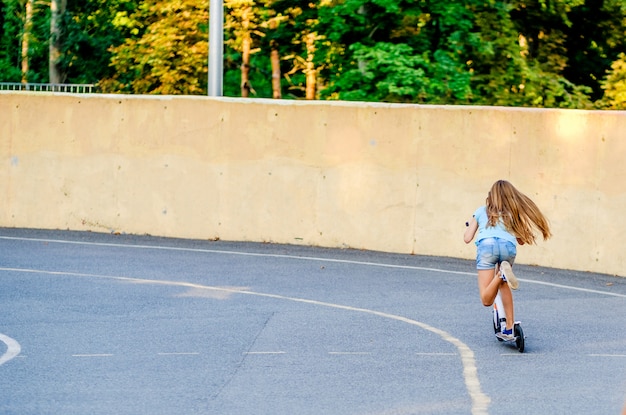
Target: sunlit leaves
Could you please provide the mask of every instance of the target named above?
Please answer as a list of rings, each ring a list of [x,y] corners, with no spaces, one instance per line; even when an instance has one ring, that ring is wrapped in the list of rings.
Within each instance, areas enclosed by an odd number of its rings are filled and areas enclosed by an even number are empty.
[[[613,63],[605,81],[603,83],[603,87],[605,91],[605,95],[604,100],[609,109],[613,109],[626,110],[626,53],[621,53],[618,59]]]
[[[124,44],[112,49],[113,55],[111,63],[116,69],[116,75],[101,82],[101,86],[104,91],[117,91],[144,94],[201,94],[206,93],[208,66],[208,34],[207,30],[208,12],[208,0],[196,0],[164,1],[152,0],[144,2],[138,10],[129,16],[130,21],[138,21],[137,27],[142,26],[143,32],[140,37],[127,39]]]

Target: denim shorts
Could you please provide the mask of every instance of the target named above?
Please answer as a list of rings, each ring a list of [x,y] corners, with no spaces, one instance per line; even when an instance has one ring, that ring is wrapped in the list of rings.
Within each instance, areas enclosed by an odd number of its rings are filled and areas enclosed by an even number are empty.
[[[498,238],[486,238],[478,241],[477,249],[476,266],[478,270],[487,270],[494,269],[495,265],[503,261],[507,261],[512,265],[514,262],[516,255],[516,246],[512,242]]]

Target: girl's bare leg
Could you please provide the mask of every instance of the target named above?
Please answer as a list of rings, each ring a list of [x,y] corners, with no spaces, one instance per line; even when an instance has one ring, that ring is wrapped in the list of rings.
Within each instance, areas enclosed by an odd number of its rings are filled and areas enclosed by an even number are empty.
[[[500,291],[505,313],[507,317],[507,329],[513,328],[514,322],[514,309],[513,298],[511,290],[507,283],[503,281],[496,275],[497,269],[490,270],[478,270],[478,280],[479,292],[482,303],[486,306],[490,306],[494,303],[496,295]]]
[[[479,294],[482,302],[484,306],[491,306],[493,303],[497,294],[501,284],[501,280],[499,278],[495,278],[496,272],[495,268],[490,270],[478,270],[478,282]]]
[[[509,286],[506,282],[502,282],[500,286],[500,293],[506,316],[506,328],[507,330],[511,329],[514,325],[515,320],[514,315],[514,305],[512,292]]]

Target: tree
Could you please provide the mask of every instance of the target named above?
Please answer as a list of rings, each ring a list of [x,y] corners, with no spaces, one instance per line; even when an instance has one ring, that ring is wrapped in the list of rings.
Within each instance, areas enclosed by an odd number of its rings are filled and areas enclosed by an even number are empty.
[[[21,44],[21,63],[22,83],[28,83],[29,67],[29,56],[31,41],[33,26],[33,16],[34,0],[27,0],[25,4],[25,8],[23,28]]]
[[[282,99],[282,84],[283,74],[281,66],[282,61],[281,56],[281,47],[282,43],[291,44],[290,38],[285,42],[284,32],[283,27],[290,18],[278,12],[270,7],[271,3],[266,4],[262,11],[262,22],[260,26],[263,28],[264,36],[260,38],[260,45],[263,50],[270,50],[270,56],[271,76],[272,94],[272,98],[277,99]]]
[[[481,45],[470,56],[472,76],[473,103],[484,105],[578,108],[587,108],[591,106],[588,88],[570,82],[562,73],[567,64],[563,53],[564,35],[554,24],[537,23],[546,20],[551,11],[541,9],[541,5],[529,3],[510,4],[502,3],[477,5],[475,11],[477,31],[481,38]],[[551,19],[558,21],[565,19],[565,14],[552,14]]]
[[[62,54],[63,36],[63,22],[67,4],[67,0],[51,0],[50,5],[50,11],[51,15],[50,20],[49,60],[49,82],[52,84],[59,84],[64,82],[66,76],[60,65],[60,59]]]
[[[64,33],[63,51],[60,62],[69,83],[86,83],[95,84],[101,79],[112,78],[116,69],[110,65],[112,54],[111,49],[124,43],[125,39],[136,35],[135,28],[128,25],[128,15],[138,9],[139,1],[135,0],[86,0],[86,1],[69,2],[63,21]]]
[[[19,82],[24,78],[28,79],[29,66],[28,68],[29,60],[26,60],[26,76],[22,76],[22,44],[24,24],[25,5],[15,0],[0,1],[0,81],[11,82]],[[32,27],[32,18],[30,18],[31,23],[28,27]]]
[[[512,1],[510,15],[515,28],[519,33],[527,66],[531,72],[524,93],[529,99],[525,104],[535,106],[574,108],[590,108],[593,101],[599,98],[602,93],[600,82],[605,71],[616,57],[618,52],[626,46],[623,35],[626,6],[622,0],[557,0],[553,1],[541,0]]]
[[[260,29],[260,25],[257,4],[252,0],[227,0],[224,4],[228,11],[226,15],[226,23],[224,28],[230,35],[226,42],[226,45],[241,54],[241,97],[248,97],[251,92],[255,93],[250,80],[251,62],[251,55],[260,51],[258,47],[258,38],[265,35]]]
[[[281,71],[287,83],[287,87],[292,97],[297,98],[314,99],[318,97],[319,88],[324,85],[320,78],[320,74],[326,63],[327,42],[325,36],[319,32],[319,6],[326,1],[316,2],[302,2],[295,0],[275,0],[268,3],[268,7],[277,20],[273,24],[274,29],[268,32],[274,55],[279,55],[285,69]]]
[[[338,99],[398,102],[447,103],[466,103],[470,95],[470,76],[466,63],[466,52],[469,46],[479,43],[479,38],[471,32],[472,16],[463,4],[468,2],[452,1],[446,2],[378,1],[356,0],[333,3],[324,11],[322,25],[333,43],[332,49],[339,53],[333,53],[329,73],[329,87],[323,92],[323,96]]]
[[[563,29],[565,33],[564,52],[567,64],[562,73],[564,77],[574,84],[588,87],[592,90],[588,95],[592,101],[600,99],[604,93],[601,84],[606,71],[618,57],[619,53],[626,50],[626,39],[623,34],[626,21],[626,3],[622,0],[587,0],[583,2],[572,2],[567,14],[567,19]]]
[[[137,8],[137,0],[87,0],[79,2],[70,2],[64,7],[65,0],[55,0],[50,3],[31,0],[4,0],[0,5],[2,9],[0,47],[0,80],[16,82],[23,78],[29,82],[46,82],[93,83],[112,74],[113,70],[109,65],[111,54],[106,49],[123,43],[126,37],[131,35],[124,26],[113,25],[118,15]]]
[[[272,97],[275,99],[282,99],[282,89],[281,85],[282,73],[280,66],[280,55],[277,42],[275,40],[271,40],[269,44],[270,48],[270,57],[272,72]],[[274,20],[270,25],[270,29],[275,29],[276,22]]]
[[[602,84],[604,91],[604,106],[610,109],[621,110],[626,110],[626,53],[621,53],[616,61],[612,64],[611,68]]]
[[[99,84],[104,91],[115,92],[127,92],[143,94],[205,94],[207,89],[208,59],[208,0],[147,0],[139,6],[137,10],[129,16],[121,16],[117,22],[135,30],[138,36],[128,39],[121,45],[111,49],[113,54],[111,63],[115,70],[115,74]]]

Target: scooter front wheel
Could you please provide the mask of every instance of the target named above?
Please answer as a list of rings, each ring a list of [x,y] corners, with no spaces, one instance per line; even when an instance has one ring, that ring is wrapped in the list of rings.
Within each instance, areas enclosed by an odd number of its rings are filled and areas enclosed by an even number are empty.
[[[501,342],[504,340],[498,337],[497,336],[499,332],[500,334],[501,328],[496,322],[499,320],[499,315],[497,311],[497,310],[494,309],[493,312],[493,324],[494,332],[496,335],[497,340]]]
[[[523,354],[525,347],[525,343],[524,334],[521,325],[516,323],[514,326],[514,334],[516,338],[516,346],[519,352]]]

